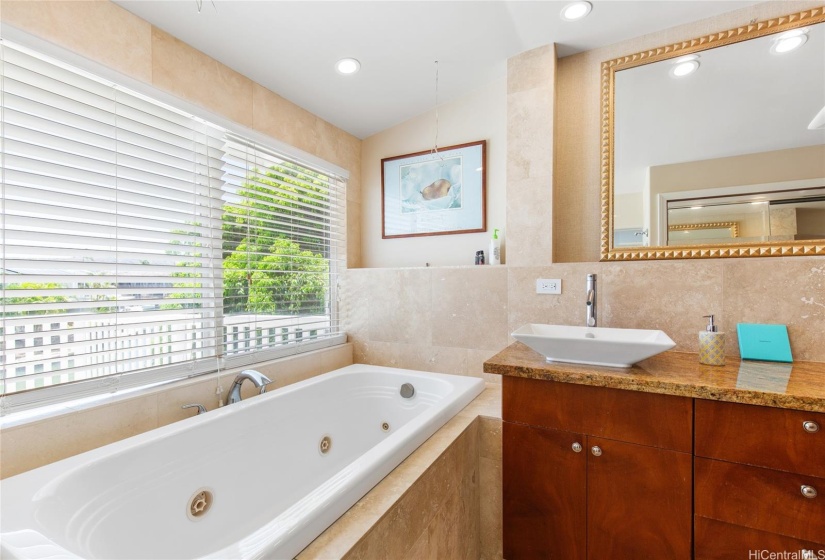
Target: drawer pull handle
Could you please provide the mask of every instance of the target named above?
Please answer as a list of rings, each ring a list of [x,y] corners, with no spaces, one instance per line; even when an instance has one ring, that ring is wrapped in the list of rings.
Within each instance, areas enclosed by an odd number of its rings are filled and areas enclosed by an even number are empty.
[[[820,427],[818,423],[814,421],[803,421],[803,428],[806,432],[811,433],[815,433],[819,431]]]
[[[814,487],[807,485],[801,485],[801,492],[804,497],[810,499],[816,498],[818,493]]]
[[[591,449],[592,454],[597,457],[602,455],[602,451],[600,447],[598,446],[593,446]]]
[[[581,452],[582,450],[582,445],[578,442],[576,442],[572,444],[572,450],[577,453]]]

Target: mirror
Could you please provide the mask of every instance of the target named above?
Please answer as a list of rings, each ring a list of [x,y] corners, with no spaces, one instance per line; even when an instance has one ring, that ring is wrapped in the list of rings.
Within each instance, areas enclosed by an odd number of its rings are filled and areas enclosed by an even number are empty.
[[[602,260],[825,254],[825,9],[819,8],[603,62],[602,139]]]

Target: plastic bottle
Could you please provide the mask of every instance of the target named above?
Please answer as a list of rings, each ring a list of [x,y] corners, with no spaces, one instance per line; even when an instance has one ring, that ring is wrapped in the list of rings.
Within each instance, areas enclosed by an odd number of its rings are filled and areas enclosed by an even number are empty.
[[[498,236],[499,229],[494,229],[494,233],[490,243],[489,256],[489,265],[501,265],[501,258],[500,251],[501,245],[500,240]]]

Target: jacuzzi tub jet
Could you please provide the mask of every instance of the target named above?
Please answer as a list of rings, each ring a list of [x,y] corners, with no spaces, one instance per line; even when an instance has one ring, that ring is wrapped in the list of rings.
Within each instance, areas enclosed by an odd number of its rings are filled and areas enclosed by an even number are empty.
[[[326,454],[330,451],[332,444],[332,439],[328,436],[324,436],[321,440],[319,444],[319,450],[322,454]]]
[[[383,422],[381,426],[381,427],[384,432],[388,432],[390,429],[390,424],[387,422]]]
[[[187,510],[187,516],[192,520],[196,520],[206,514],[211,507],[214,500],[212,492],[207,489],[200,489],[193,494],[188,503]]]

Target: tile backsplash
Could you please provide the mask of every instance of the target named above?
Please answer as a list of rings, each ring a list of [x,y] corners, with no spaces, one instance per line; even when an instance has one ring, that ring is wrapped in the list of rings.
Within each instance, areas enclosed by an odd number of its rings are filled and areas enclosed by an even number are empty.
[[[483,361],[513,342],[508,333],[530,322],[584,326],[586,273],[597,273],[599,326],[664,330],[677,344],[676,351],[698,352],[698,334],[707,323],[701,316],[714,313],[721,329],[727,332],[727,355],[738,356],[738,343],[735,335],[737,322],[776,323],[788,325],[794,360],[825,361],[825,260],[821,257],[774,258],[605,263],[563,263],[537,267],[492,266],[427,269],[363,269],[346,271],[341,292],[346,303],[343,325],[354,345],[355,361],[449,373],[481,376]],[[563,291],[561,295],[535,295],[536,278],[561,278]],[[392,292],[392,302],[374,294]],[[498,376],[484,376],[494,382]]]

